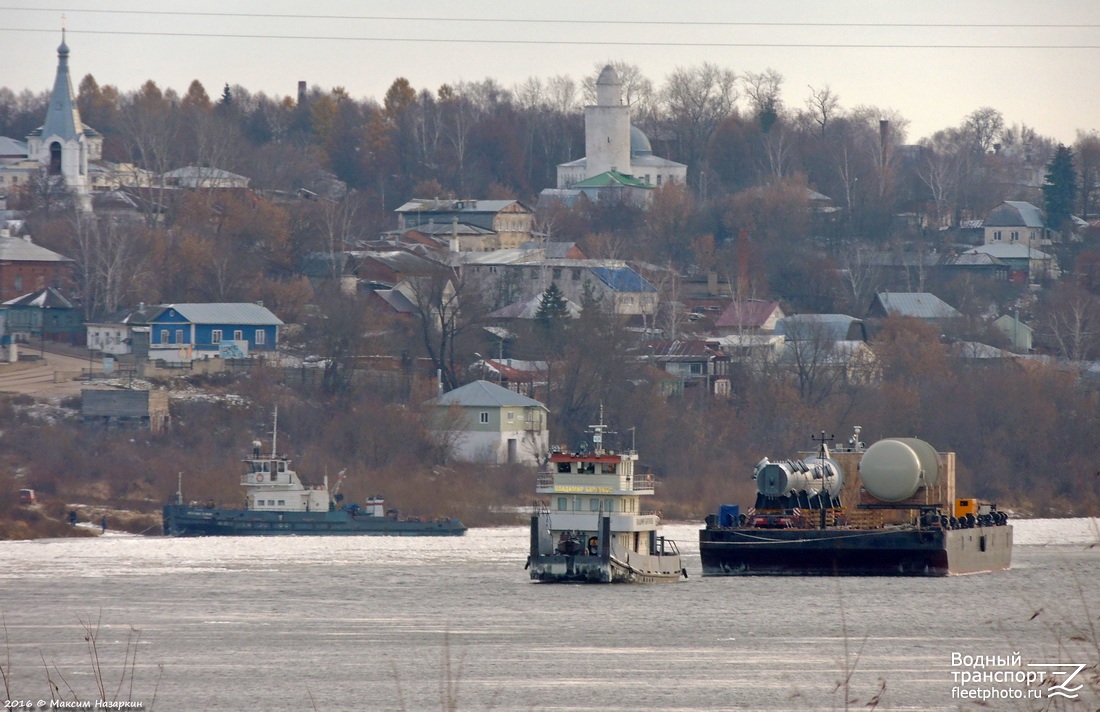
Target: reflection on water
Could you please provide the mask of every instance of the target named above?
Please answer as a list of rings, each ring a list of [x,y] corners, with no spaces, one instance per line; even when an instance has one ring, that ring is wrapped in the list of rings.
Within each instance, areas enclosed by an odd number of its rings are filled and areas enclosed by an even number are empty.
[[[149,702],[159,673],[156,710],[310,709],[437,710],[448,695],[463,709],[546,710],[845,709],[838,683],[850,671],[850,709],[861,708],[886,685],[879,709],[978,709],[973,702],[952,699],[951,653],[1009,655],[1018,650],[1026,662],[1097,662],[1095,648],[1069,639],[1088,628],[1084,609],[1100,612],[1100,547],[1096,547],[1095,519],[1018,522],[1012,571],[942,579],[700,578],[696,525],[671,525],[665,532],[680,543],[691,579],[673,586],[560,586],[532,584],[523,569],[529,537],[525,528],[473,529],[463,538],[329,537],[170,539],[119,536],[76,540],[0,543],[0,609],[6,623],[15,694],[42,695],[46,690],[42,659],[57,667],[84,698],[95,697],[80,621],[101,619],[100,654],[110,667],[121,664],[130,625],[141,630],[134,698]],[[1024,702],[1012,702],[1012,709],[1039,709]]]

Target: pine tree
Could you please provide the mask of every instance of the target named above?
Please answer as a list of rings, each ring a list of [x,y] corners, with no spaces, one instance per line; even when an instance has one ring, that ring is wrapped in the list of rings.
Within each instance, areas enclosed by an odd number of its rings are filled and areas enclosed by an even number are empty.
[[[567,302],[561,290],[553,281],[540,296],[539,306],[535,318],[545,327],[550,328],[554,322],[568,316]]]
[[[1077,193],[1077,179],[1072,150],[1059,143],[1053,161],[1048,165],[1044,184],[1042,188],[1047,216],[1048,226],[1056,230],[1063,230],[1068,226],[1074,206],[1074,199]]]
[[[226,83],[219,101],[219,107],[224,110],[227,110],[232,107],[233,99],[229,84]]]

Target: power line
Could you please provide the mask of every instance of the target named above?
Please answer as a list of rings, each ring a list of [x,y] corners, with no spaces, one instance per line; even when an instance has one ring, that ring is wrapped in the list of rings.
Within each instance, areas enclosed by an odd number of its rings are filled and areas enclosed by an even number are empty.
[[[59,13],[240,18],[344,20],[422,22],[540,24],[655,26],[725,27],[850,28],[990,29],[1098,29],[1100,24],[1084,23],[984,23],[868,22],[815,22],[687,20],[615,20],[532,18],[387,16],[381,15],[339,15],[189,11],[94,9],[82,9],[0,6],[0,11],[17,11],[43,13]]]
[[[1100,50],[1099,44],[946,44],[848,43],[744,42],[568,40],[533,39],[483,39],[461,38],[388,37],[235,33],[168,32],[107,30],[68,30],[69,35],[90,35],[168,37],[219,39],[255,39],[360,42],[498,45],[527,45],[621,47],[716,48],[894,49],[1023,50]],[[57,29],[17,28],[0,28],[0,32],[57,33]]]

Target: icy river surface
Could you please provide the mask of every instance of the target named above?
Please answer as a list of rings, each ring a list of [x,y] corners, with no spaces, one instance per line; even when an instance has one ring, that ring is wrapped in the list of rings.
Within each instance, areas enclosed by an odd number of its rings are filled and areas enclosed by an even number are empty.
[[[1085,684],[1071,697],[1048,698],[1050,690],[1017,682],[1017,672],[1043,671],[1067,679],[1060,666],[1099,663],[1100,559],[1098,519],[1014,521],[1016,544],[1011,571],[935,579],[889,578],[701,578],[697,523],[665,526],[685,554],[690,579],[674,585],[600,586],[534,584],[524,570],[529,536],[526,527],[473,529],[460,538],[325,537],[175,539],[116,535],[85,539],[0,543],[0,661],[14,700],[98,699],[97,669],[110,700],[130,700],[158,710],[884,710],[1029,709],[1097,709],[1097,684]],[[85,626],[95,631],[97,664],[89,651]],[[975,683],[961,673],[1006,672]],[[1020,663],[1000,668],[996,660],[1017,654]],[[1068,690],[1086,681],[1087,670],[1065,684]],[[979,655],[994,667],[973,667]],[[61,690],[50,692],[47,675]]]

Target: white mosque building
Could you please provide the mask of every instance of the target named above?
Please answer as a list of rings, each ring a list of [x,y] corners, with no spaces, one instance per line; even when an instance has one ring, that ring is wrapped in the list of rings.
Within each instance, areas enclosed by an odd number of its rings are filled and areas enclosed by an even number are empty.
[[[0,147],[6,146],[0,161],[0,194],[17,187],[19,183],[29,181],[33,173],[44,170],[51,180],[63,179],[65,187],[76,197],[76,204],[83,211],[91,210],[91,181],[88,162],[100,160],[102,151],[102,135],[82,123],[76,103],[68,66],[69,51],[63,32],[62,41],[58,49],[58,66],[44,124],[27,136],[26,144],[10,139],[1,139]]]
[[[624,182],[657,187],[669,182],[686,182],[687,165],[654,156],[649,140],[641,130],[630,124],[630,106],[624,103],[622,97],[622,83],[613,67],[607,64],[601,72],[596,82],[596,104],[584,107],[586,157],[557,165],[557,185],[558,189],[581,188],[587,183],[599,185]]]

